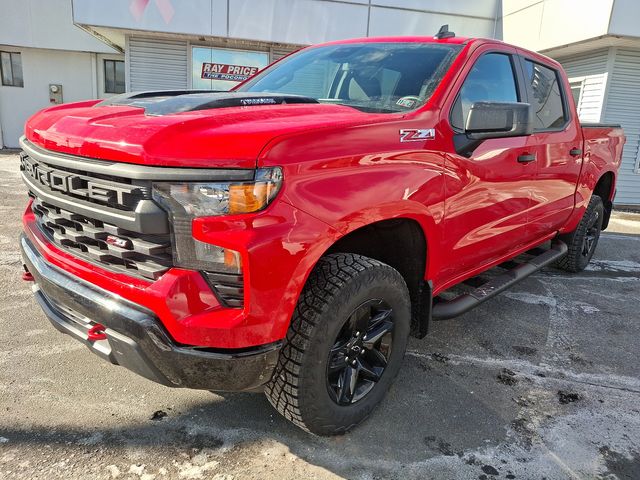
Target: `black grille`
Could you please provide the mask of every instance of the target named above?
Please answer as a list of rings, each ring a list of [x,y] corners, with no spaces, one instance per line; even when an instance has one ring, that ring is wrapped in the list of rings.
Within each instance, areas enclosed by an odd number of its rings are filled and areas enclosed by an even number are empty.
[[[170,234],[154,235],[137,233],[54,206],[35,198],[32,208],[42,232],[54,243],[64,250],[111,270],[123,272],[129,275],[152,279],[157,279],[172,266],[172,259]]]
[[[243,307],[244,301],[244,283],[242,275],[207,272],[203,272],[205,277],[213,291],[224,306],[235,308],[239,308]]]
[[[118,210],[133,211],[140,200],[151,198],[151,182],[136,181],[126,178],[109,175],[88,172],[83,170],[51,165],[34,159],[23,152],[21,156],[21,171],[42,189],[50,193],[61,195],[84,202],[99,205],[104,205]]]

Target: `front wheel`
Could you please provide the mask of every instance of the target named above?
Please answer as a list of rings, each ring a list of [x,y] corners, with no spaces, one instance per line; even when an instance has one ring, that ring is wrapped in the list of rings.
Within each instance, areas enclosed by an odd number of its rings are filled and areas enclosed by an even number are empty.
[[[355,254],[331,254],[322,258],[312,273],[300,296],[274,375],[265,390],[268,400],[285,417],[303,429],[318,435],[332,435],[346,432],[364,420],[382,399],[399,370],[405,353],[410,327],[410,303],[408,289],[401,275],[393,268],[376,260]]]
[[[576,273],[584,270],[590,261],[595,251],[601,232],[604,216],[604,206],[601,198],[596,195],[592,195],[590,202],[576,230],[570,234],[561,237],[562,240],[566,242],[569,248],[567,255],[556,263],[556,267],[571,272]]]

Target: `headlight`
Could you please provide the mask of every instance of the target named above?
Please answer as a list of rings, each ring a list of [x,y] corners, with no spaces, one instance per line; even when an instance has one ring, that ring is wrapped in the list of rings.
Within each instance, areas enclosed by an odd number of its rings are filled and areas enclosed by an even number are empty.
[[[204,183],[187,182],[179,183],[158,182],[153,184],[153,198],[170,212],[174,241],[174,261],[177,266],[201,270],[235,273],[241,273],[242,269],[239,252],[195,240],[192,235],[191,222],[195,217],[231,215],[256,212],[262,210],[275,198],[282,184],[282,170],[278,167],[257,169],[254,182],[226,182]]]

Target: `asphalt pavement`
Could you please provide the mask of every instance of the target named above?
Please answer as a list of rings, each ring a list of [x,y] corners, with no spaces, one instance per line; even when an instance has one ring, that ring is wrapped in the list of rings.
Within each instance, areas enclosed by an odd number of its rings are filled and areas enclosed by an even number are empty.
[[[434,323],[426,340],[411,339],[403,369],[383,404],[364,424],[347,435],[331,438],[312,437],[281,418],[260,394],[220,394],[165,388],[103,361],[76,342],[53,329],[34,300],[29,283],[21,281],[21,264],[17,241],[26,195],[18,174],[18,155],[0,153],[0,479],[288,479],[566,479],[640,479],[640,215],[617,213],[608,232],[603,235],[589,270],[574,276],[547,268],[473,311],[452,321]]]

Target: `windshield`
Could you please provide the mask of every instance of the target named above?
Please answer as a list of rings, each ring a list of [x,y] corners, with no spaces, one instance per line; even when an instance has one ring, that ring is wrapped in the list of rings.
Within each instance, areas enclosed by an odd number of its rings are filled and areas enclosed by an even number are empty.
[[[313,98],[322,103],[332,103],[350,106],[364,111],[388,113],[412,110],[419,107],[428,100],[461,47],[457,45],[406,43],[362,43],[358,44],[339,44],[305,49],[288,57],[262,72],[239,87],[235,91],[280,93],[300,95]]]

